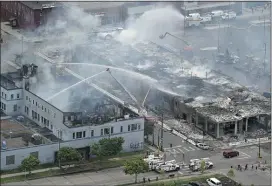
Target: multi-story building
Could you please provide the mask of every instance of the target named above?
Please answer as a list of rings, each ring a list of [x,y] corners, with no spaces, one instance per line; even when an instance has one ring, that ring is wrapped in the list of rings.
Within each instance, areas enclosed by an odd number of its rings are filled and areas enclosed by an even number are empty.
[[[53,9],[60,8],[59,3],[53,2],[32,1],[1,1],[1,19],[4,21],[10,21],[12,26],[14,27],[27,28],[35,28],[41,25],[47,21],[48,17],[48,15]]]
[[[95,113],[99,116],[82,109],[72,109],[78,104],[83,103],[79,101],[72,107],[62,107],[55,101],[50,101],[43,95],[33,91],[30,80],[32,75],[27,75],[21,70],[12,73],[1,74],[1,110],[7,115],[24,117],[26,122],[21,124],[30,123],[35,123],[40,130],[32,131],[35,129],[26,129],[42,136],[39,132],[46,130],[59,141],[52,141],[44,145],[32,145],[29,143],[18,148],[8,146],[12,143],[12,137],[5,137],[1,135],[1,142],[7,144],[1,151],[1,170],[6,169],[10,169],[18,167],[24,158],[35,152],[42,163],[53,163],[55,160],[55,155],[60,146],[70,146],[79,149],[83,149],[82,153],[85,158],[88,158],[90,151],[90,144],[103,138],[116,137],[123,137],[125,141],[123,147],[123,151],[131,151],[143,149],[144,135],[144,118],[123,112],[121,107],[105,100],[99,100],[104,103],[95,107],[101,110],[105,109],[108,112],[114,110],[114,118],[104,113],[99,115],[99,111]],[[8,129],[7,135],[17,132]],[[90,98],[91,102],[97,101],[96,98]],[[53,140],[53,138],[44,137],[48,141]],[[35,69],[35,66],[30,65],[29,69]],[[21,137],[16,134],[16,139]],[[48,91],[50,89],[43,85]],[[31,70],[26,73],[29,74]],[[3,126],[2,130],[5,130]]]

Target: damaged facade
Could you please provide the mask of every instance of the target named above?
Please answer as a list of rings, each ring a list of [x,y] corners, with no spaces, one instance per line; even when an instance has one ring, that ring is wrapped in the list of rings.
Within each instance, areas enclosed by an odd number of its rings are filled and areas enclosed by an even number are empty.
[[[228,97],[218,99],[208,102],[204,102],[200,103],[192,98],[189,103],[185,100],[175,99],[174,103],[172,107],[176,117],[184,119],[189,123],[193,123],[196,127],[213,136],[219,138],[226,134],[231,133],[234,135],[241,134],[245,134],[249,129],[254,127],[254,125],[259,125],[259,127],[263,128],[267,131],[271,126],[271,109],[270,100],[262,96],[244,89],[241,89],[230,92]]]

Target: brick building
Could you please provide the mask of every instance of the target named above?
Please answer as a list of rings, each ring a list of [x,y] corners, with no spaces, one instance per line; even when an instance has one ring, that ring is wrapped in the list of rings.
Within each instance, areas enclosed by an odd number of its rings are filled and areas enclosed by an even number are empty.
[[[55,2],[29,1],[1,1],[1,21],[10,21],[10,22],[13,27],[28,28],[35,28],[41,25],[46,22],[48,15],[53,9],[60,8],[60,4]]]

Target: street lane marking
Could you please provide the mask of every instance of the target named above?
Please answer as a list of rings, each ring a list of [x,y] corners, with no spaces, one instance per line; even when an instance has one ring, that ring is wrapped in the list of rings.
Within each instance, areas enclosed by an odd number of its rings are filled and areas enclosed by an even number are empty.
[[[172,147],[166,148],[163,149],[167,150],[175,148],[179,148],[182,147],[180,144],[179,146],[175,146],[171,148]]]
[[[243,157],[241,158],[235,158],[238,159],[248,159],[250,157]]]
[[[251,158],[251,156],[245,153],[240,151],[241,154],[249,158],[250,156]]]
[[[186,151],[190,151],[190,150],[184,147],[182,148],[186,150]]]
[[[187,147],[189,148],[193,151],[195,151],[195,149],[191,147]]]
[[[184,153],[180,148],[176,149],[182,153]]]

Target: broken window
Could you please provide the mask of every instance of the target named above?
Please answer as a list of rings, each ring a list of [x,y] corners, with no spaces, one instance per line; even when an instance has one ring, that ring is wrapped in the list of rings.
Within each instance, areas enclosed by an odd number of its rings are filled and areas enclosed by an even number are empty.
[[[17,99],[19,99],[20,95],[18,93],[17,95]]]

